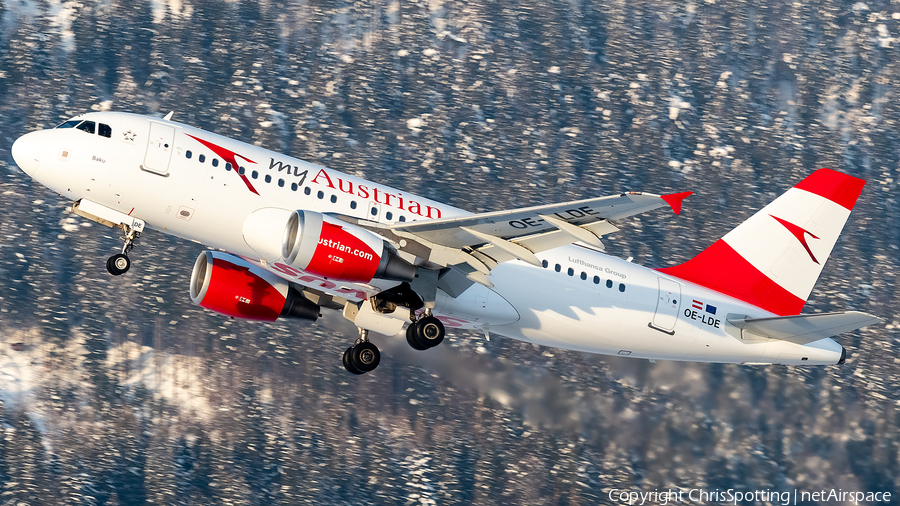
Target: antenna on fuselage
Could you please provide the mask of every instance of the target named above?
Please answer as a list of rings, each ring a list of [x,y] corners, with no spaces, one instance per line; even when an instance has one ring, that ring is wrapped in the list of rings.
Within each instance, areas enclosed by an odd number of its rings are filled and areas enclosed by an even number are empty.
[[[171,120],[172,116],[173,118],[174,111],[170,111],[169,113],[165,115],[163,119],[167,121]]]

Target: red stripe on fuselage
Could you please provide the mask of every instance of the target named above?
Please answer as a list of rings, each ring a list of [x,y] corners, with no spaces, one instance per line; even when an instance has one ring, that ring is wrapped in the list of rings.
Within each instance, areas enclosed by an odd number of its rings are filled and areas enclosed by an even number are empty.
[[[789,292],[752,265],[724,241],[721,239],[689,261],[677,266],[659,269],[658,271],[711,289],[744,301],[781,316],[799,314],[805,304],[804,300]]]
[[[819,169],[796,185],[795,187],[815,194],[825,198],[847,209],[852,210],[866,182],[865,180],[828,169]]]
[[[259,195],[246,176],[240,173],[239,169],[240,165],[236,162],[236,157],[240,157],[245,160],[256,165],[256,162],[222,147],[189,134],[184,134],[199,142],[211,150],[228,163],[230,163],[233,169],[243,181],[249,190],[253,193]]]

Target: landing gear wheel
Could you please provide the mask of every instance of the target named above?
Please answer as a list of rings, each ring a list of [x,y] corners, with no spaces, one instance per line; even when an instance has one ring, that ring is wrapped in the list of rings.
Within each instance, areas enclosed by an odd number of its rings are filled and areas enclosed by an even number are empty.
[[[354,374],[359,375],[363,374],[363,372],[354,367],[351,362],[351,358],[353,351],[354,347],[352,346],[343,352],[342,359],[343,364],[346,370]]]
[[[349,360],[352,366],[363,373],[369,372],[375,369],[378,365],[380,361],[380,353],[377,347],[369,341],[356,344],[351,347]]]
[[[406,339],[409,345],[414,349],[420,351],[428,350],[428,346],[420,345],[416,336],[417,330],[417,324],[418,323],[414,322],[408,326],[406,333]]]
[[[123,274],[129,270],[131,266],[131,262],[128,256],[129,252],[134,248],[137,240],[140,236],[143,228],[143,221],[135,220],[141,224],[136,228],[132,228],[123,224],[122,227],[125,232],[124,243],[121,253],[114,255],[107,260],[107,269],[109,273],[115,276]]]
[[[416,330],[415,332],[418,344],[431,348],[441,343],[445,335],[445,330],[443,324],[436,318],[432,316],[428,316],[416,322],[415,326]]]
[[[123,274],[129,270],[131,265],[130,259],[124,254],[120,253],[112,256],[108,260],[106,266],[109,273],[115,276]]]

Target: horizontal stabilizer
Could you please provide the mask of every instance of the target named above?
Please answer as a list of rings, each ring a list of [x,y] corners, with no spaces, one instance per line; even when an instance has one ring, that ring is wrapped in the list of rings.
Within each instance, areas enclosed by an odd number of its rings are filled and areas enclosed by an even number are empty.
[[[736,315],[729,315],[727,322],[745,331],[757,335],[790,342],[802,345],[874,324],[882,322],[881,318],[855,311],[839,313],[812,314],[776,317],[754,318],[747,318]]]

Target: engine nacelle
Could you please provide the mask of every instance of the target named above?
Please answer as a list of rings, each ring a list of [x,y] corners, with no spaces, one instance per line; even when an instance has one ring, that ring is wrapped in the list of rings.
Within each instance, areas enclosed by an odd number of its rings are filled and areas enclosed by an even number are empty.
[[[306,298],[302,292],[271,272],[250,263],[236,256],[225,253],[210,251],[205,251],[200,254],[195,263],[191,277],[190,294],[192,301],[200,306],[224,315],[250,320],[273,321],[280,317],[316,320],[319,315],[319,306]]]
[[[382,238],[365,229],[320,213],[298,210],[290,215],[284,233],[282,256],[292,267],[333,279],[356,282],[368,282],[375,278],[409,282],[415,278],[416,267],[398,256]]]

